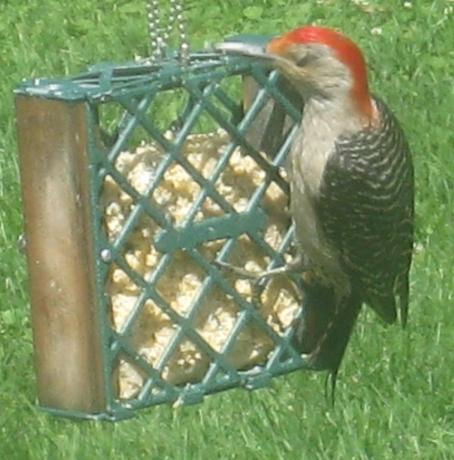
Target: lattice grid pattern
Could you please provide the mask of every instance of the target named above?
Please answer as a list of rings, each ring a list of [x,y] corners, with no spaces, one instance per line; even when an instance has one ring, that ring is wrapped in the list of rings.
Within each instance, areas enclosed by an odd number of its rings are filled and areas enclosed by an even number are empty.
[[[293,320],[300,314],[297,297],[289,280],[277,280],[263,284],[259,305],[253,301],[251,283],[223,270],[213,262],[219,260],[259,271],[281,265],[292,250],[292,230],[287,212],[288,188],[284,166],[301,112],[279,88],[278,75],[246,60],[203,53],[191,56],[189,67],[182,69],[171,60],[162,65],[96,66],[88,73],[63,82],[45,80],[25,86],[23,91],[69,101],[83,100],[87,101],[93,211],[93,235],[97,253],[96,278],[104,341],[104,370],[107,384],[108,412],[113,418],[128,415],[133,409],[166,402],[198,403],[204,395],[237,386],[253,389],[266,385],[270,378],[306,366],[305,361],[290,344]],[[271,107],[279,107],[283,132],[274,148],[264,149],[257,134],[262,128],[263,116]],[[246,109],[242,105],[242,80],[245,76],[254,80],[260,89]]]

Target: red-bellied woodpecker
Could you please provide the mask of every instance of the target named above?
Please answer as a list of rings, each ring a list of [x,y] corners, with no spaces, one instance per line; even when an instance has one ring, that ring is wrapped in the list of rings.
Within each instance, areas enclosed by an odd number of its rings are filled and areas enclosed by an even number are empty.
[[[267,59],[290,81],[303,97],[304,109],[300,129],[292,147],[289,165],[291,212],[295,227],[295,235],[302,263],[278,269],[273,272],[297,271],[306,272],[303,318],[296,331],[295,341],[301,352],[307,354],[315,368],[330,370],[333,385],[356,319],[363,303],[367,304],[388,324],[396,321],[396,302],[399,306],[402,325],[407,321],[409,289],[409,272],[412,258],[414,207],[414,178],[412,160],[406,139],[396,119],[384,103],[369,93],[366,63],[358,46],[347,37],[331,29],[308,25],[271,40],[264,51],[257,52],[257,48],[238,43],[221,45],[221,49]]]

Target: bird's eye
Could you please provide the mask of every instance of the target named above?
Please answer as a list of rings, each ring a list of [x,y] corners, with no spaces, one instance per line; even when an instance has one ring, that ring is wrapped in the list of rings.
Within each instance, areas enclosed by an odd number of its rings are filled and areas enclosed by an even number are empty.
[[[300,67],[303,67],[307,65],[312,61],[314,60],[314,56],[313,56],[309,54],[304,54],[296,59],[296,65]]]

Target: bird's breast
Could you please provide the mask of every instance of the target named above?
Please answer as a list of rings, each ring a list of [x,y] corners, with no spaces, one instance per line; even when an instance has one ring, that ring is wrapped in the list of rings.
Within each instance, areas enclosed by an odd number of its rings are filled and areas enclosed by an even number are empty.
[[[337,279],[345,280],[345,275],[340,267],[339,256],[326,239],[323,233],[322,225],[317,214],[316,204],[327,161],[334,150],[334,140],[326,133],[310,132],[311,136],[305,136],[303,130],[295,141],[291,153],[291,209],[295,227],[295,236],[299,247],[308,263],[314,267],[328,278],[332,280]]]

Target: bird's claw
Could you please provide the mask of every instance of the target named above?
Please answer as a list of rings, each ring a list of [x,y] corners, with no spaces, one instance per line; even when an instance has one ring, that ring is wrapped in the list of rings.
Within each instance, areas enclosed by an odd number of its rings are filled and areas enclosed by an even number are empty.
[[[214,265],[223,270],[226,270],[242,279],[246,279],[251,281],[252,295],[253,302],[259,306],[261,302],[260,298],[264,288],[264,282],[275,277],[287,275],[293,273],[301,273],[308,269],[305,266],[302,258],[298,256],[298,257],[288,264],[275,268],[266,270],[262,272],[254,272],[219,260],[213,261]]]
[[[255,272],[239,267],[230,264],[225,262],[217,260],[213,262],[215,266],[223,270],[225,270],[237,276],[242,279],[246,279],[251,281],[252,299],[256,305],[260,305],[261,301],[260,299],[263,288],[262,282],[266,277],[267,272],[263,272],[259,273]]]
[[[225,270],[237,276],[242,279],[256,280],[260,277],[261,273],[257,273],[225,262],[217,260],[213,261],[214,265],[223,270]]]

